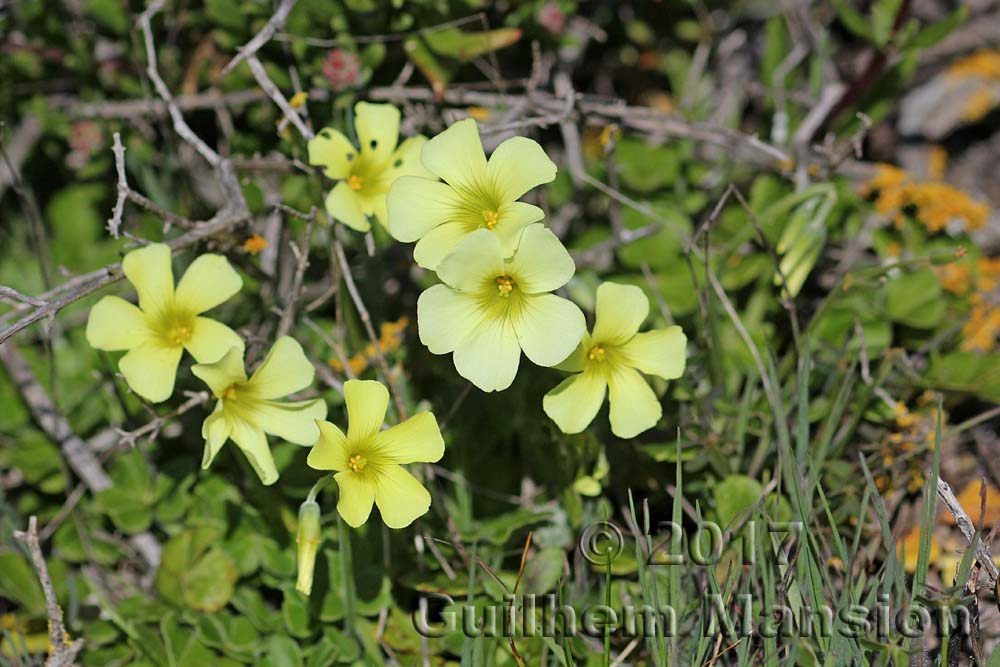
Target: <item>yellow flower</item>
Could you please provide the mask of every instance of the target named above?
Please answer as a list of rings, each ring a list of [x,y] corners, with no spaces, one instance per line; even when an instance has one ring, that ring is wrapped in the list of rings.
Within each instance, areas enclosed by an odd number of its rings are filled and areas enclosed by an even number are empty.
[[[361,150],[355,148],[343,134],[331,128],[324,128],[308,145],[309,163],[322,168],[326,176],[339,181],[326,199],[326,209],[329,215],[356,230],[366,233],[370,228],[368,217],[376,217],[383,225],[387,225],[386,194],[395,180],[404,175],[429,176],[420,163],[420,149],[426,141],[426,137],[418,136],[407,139],[397,146],[401,113],[393,105],[358,102],[355,107],[355,126]]]
[[[339,489],[338,512],[351,527],[359,527],[368,520],[373,503],[377,505],[386,525],[393,529],[404,528],[428,511],[431,503],[430,493],[402,465],[417,462],[436,462],[443,456],[444,444],[435,416],[429,412],[420,413],[393,427],[381,431],[389,398],[388,390],[378,381],[349,380],[343,386],[349,421],[347,436],[336,426],[328,422],[319,422],[321,435],[308,457],[308,466],[318,470],[333,470]]]
[[[434,286],[422,293],[418,300],[418,325],[421,342],[434,354],[454,353],[453,361],[458,373],[484,391],[499,391],[509,387],[517,372],[521,351],[533,362],[542,366],[554,366],[570,355],[585,333],[585,319],[579,308],[570,301],[549,293],[567,283],[575,271],[573,260],[554,234],[539,223],[526,227],[513,258],[505,259],[499,236],[486,230],[477,230],[468,235],[438,267],[438,275],[444,284]]]
[[[517,200],[534,187],[553,181],[557,169],[538,143],[524,137],[513,137],[500,144],[487,161],[479,136],[476,121],[470,118],[458,122],[427,142],[421,151],[421,160],[425,168],[445,182],[416,177],[402,177],[394,184],[388,195],[389,231],[396,239],[405,242],[418,241],[414,249],[414,259],[420,266],[433,270],[469,234],[479,229],[495,231],[501,241],[505,258],[514,253],[521,231],[528,225],[542,219],[544,215],[540,208]]]
[[[327,408],[322,398],[295,402],[282,402],[275,400],[304,389],[313,383],[315,371],[298,342],[287,336],[278,339],[265,359],[248,380],[245,372],[242,351],[234,348],[217,362],[192,366],[192,372],[209,386],[218,401],[213,412],[203,423],[202,436],[207,440],[201,468],[207,469],[226,441],[231,438],[243,452],[264,484],[269,486],[279,478],[265,434],[271,434],[298,445],[311,446],[320,435],[315,421],[326,417]]]
[[[662,415],[661,402],[639,372],[671,379],[681,377],[685,366],[686,337],[679,326],[673,326],[644,333],[636,333],[648,313],[648,300],[639,287],[606,282],[597,289],[595,326],[592,335],[586,335],[574,354],[560,366],[563,370],[579,371],[544,396],[543,410],[566,433],[580,433],[593,420],[604,401],[605,393],[609,391],[611,431],[620,438],[630,438],[656,425]]]
[[[104,296],[90,311],[86,332],[87,341],[93,348],[110,351],[129,350],[119,361],[119,368],[132,390],[151,402],[162,402],[172,395],[178,364],[185,348],[199,363],[216,361],[233,346],[242,352],[243,342],[232,329],[200,314],[226,301],[242,288],[242,280],[222,255],[202,254],[189,267],[175,288],[171,264],[171,248],[162,244],[153,244],[126,254],[122,264],[123,273],[138,293],[138,307],[117,296]]]

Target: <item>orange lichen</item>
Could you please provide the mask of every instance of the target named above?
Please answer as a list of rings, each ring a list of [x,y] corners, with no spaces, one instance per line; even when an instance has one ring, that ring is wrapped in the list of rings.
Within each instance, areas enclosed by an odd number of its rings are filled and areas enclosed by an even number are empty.
[[[928,168],[927,166],[928,176],[933,180],[941,180],[944,176],[948,162],[948,155],[946,150],[940,145],[933,145],[930,149],[928,156]]]
[[[985,226],[989,213],[989,208],[986,204],[973,200],[968,194],[946,183],[935,181],[920,182],[912,180],[907,172],[891,165],[879,164],[874,177],[859,188],[863,197],[874,197],[874,206],[877,211],[892,218],[898,227],[902,227],[910,215],[932,232],[941,231],[953,223],[960,223],[965,231],[980,229]]]
[[[407,317],[402,317],[398,321],[382,323],[378,343],[378,351],[385,354],[395,351],[400,347],[403,339],[403,333],[410,322]],[[362,351],[347,359],[347,364],[354,375],[360,375],[371,363],[377,359],[378,353],[374,345],[370,343]],[[339,372],[344,372],[344,366],[339,359],[332,358],[327,361],[331,368]]]
[[[996,348],[997,339],[1000,334],[1000,308],[992,295],[1000,284],[1000,258],[980,258],[976,264],[975,291],[970,298],[971,306],[969,318],[963,328],[961,349],[968,351],[989,351]]]
[[[943,289],[957,295],[963,295],[969,290],[970,284],[970,269],[967,263],[963,263],[954,262],[949,264],[933,267]]]
[[[951,64],[947,71],[950,76],[961,77],[975,77],[1000,80],[1000,50],[982,50],[960,59]]]
[[[258,234],[254,234],[246,239],[243,244],[244,250],[253,255],[256,255],[268,247],[268,241]]]
[[[1000,103],[1000,97],[996,93],[993,85],[989,85],[974,90],[966,101],[964,106],[962,115],[964,120],[971,123],[976,122],[982,119]]]

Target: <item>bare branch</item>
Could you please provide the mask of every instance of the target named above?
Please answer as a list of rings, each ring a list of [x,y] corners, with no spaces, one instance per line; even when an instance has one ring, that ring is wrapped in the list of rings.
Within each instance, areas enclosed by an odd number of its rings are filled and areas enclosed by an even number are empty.
[[[13,536],[27,545],[34,566],[37,572],[44,593],[50,643],[49,654],[45,663],[45,667],[72,667],[78,654],[83,647],[83,639],[78,639],[71,642],[63,624],[63,613],[55,595],[54,589],[40,545],[37,528],[37,519],[33,514],[29,519],[28,531],[16,531]]]
[[[312,130],[306,126],[299,113],[293,109],[288,101],[269,77],[262,63],[254,56],[250,56],[246,59],[253,75],[261,87],[282,111],[285,118],[293,124],[302,136],[309,140],[315,136]]]
[[[242,61],[255,56],[256,52],[266,44],[285,23],[297,0],[282,0],[277,9],[262,29],[244,46],[238,49],[238,53],[222,70],[222,75],[228,74]]]
[[[991,587],[996,586],[1000,573],[989,550],[977,533],[976,527],[957,499],[949,484],[939,477],[937,487],[937,493],[955,519],[957,524],[969,543],[975,545],[976,559],[986,571],[989,577]]]
[[[107,223],[107,229],[114,238],[118,238],[125,204],[130,190],[127,181],[125,167],[125,148],[121,141],[120,132],[115,132],[113,136],[113,151],[117,176],[117,196],[111,217]]]

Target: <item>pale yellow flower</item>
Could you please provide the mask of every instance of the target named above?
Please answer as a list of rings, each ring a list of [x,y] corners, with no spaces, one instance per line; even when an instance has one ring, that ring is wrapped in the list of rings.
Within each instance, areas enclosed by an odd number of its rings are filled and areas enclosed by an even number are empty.
[[[267,442],[266,433],[299,445],[308,446],[314,444],[319,436],[316,420],[325,418],[328,409],[322,398],[288,403],[275,400],[307,388],[314,380],[315,370],[297,341],[287,336],[278,339],[265,359],[248,380],[245,372],[242,351],[234,347],[216,363],[193,365],[192,372],[209,386],[218,401],[213,412],[203,423],[202,434],[206,442],[201,468],[207,469],[227,440],[231,438],[244,454],[265,485],[273,484],[279,477]]]
[[[338,511],[348,525],[358,528],[368,520],[373,504],[377,505],[386,526],[396,529],[406,527],[430,508],[431,496],[418,480],[404,468],[403,464],[438,461],[443,456],[444,443],[433,412],[420,413],[389,429],[381,430],[389,400],[388,390],[377,381],[349,380],[344,385],[344,394],[349,419],[347,436],[336,426],[328,422],[319,422],[321,436],[307,458],[308,465],[315,469],[337,471],[334,476],[339,488]]]
[[[544,212],[536,206],[518,201],[528,191],[555,178],[556,167],[538,143],[525,137],[513,137],[498,145],[487,162],[475,120],[469,118],[458,122],[428,141],[421,150],[421,160],[425,168],[444,182],[413,176],[403,177],[396,181],[388,195],[389,231],[396,239],[405,242],[417,241],[413,258],[420,266],[433,270],[469,234],[479,229],[491,230],[499,237],[505,258],[513,254],[523,228],[544,218]]]
[[[132,390],[150,402],[161,402],[170,397],[173,391],[177,367],[185,349],[200,363],[216,361],[231,348],[243,349],[243,341],[231,328],[200,314],[224,302],[240,290],[243,281],[222,255],[202,254],[189,267],[175,288],[171,264],[171,249],[163,244],[153,244],[126,254],[122,264],[123,274],[138,292],[138,307],[116,296],[104,296],[90,311],[86,332],[87,340],[93,348],[110,351],[129,350],[119,361],[119,368]]]
[[[682,375],[685,365],[686,338],[679,326],[673,326],[638,334],[638,329],[649,313],[648,299],[639,287],[606,282],[597,289],[595,326],[592,335],[585,335],[575,353],[559,366],[565,370],[578,371],[547,394],[543,400],[543,411],[566,433],[579,433],[591,423],[603,403],[606,392],[610,392],[610,420],[613,433],[622,438],[631,438],[656,425],[663,413],[659,400],[640,372],[674,380]]]
[[[418,299],[418,325],[421,342],[434,354],[454,353],[453,361],[457,371],[483,391],[500,391],[510,386],[516,375],[522,350],[531,361],[542,366],[554,366],[568,357],[585,334],[585,318],[579,308],[568,300],[550,293],[566,284],[576,270],[573,260],[554,234],[539,223],[525,228],[514,256],[506,260],[499,236],[487,230],[477,230],[468,235],[438,267],[438,277],[445,283],[428,288]]]
[[[355,106],[355,127],[360,145],[360,149],[354,147],[343,134],[332,128],[324,128],[308,145],[310,164],[321,167],[327,177],[339,181],[326,199],[326,209],[330,216],[359,231],[365,232],[370,229],[369,217],[374,217],[387,226],[386,194],[396,179],[403,175],[430,176],[420,163],[419,153],[427,138],[421,136],[411,137],[397,146],[399,135],[400,113],[392,104],[372,104],[359,101]]]

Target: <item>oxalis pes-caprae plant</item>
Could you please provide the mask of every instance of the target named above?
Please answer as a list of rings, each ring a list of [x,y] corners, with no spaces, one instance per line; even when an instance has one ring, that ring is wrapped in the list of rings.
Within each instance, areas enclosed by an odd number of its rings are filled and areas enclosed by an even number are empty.
[[[393,105],[358,102],[354,109],[358,147],[337,129],[325,128],[308,144],[309,161],[336,182],[324,204],[330,217],[361,233],[369,230],[372,217],[398,241],[415,242],[413,260],[441,281],[420,294],[417,306],[418,338],[435,355],[451,354],[456,371],[484,392],[504,391],[515,381],[522,351],[531,363],[571,373],[543,397],[541,409],[563,433],[578,433],[589,427],[607,396],[612,433],[627,439],[655,426],[662,415],[661,403],[643,374],[670,380],[683,375],[687,339],[678,325],[640,333],[650,306],[640,287],[606,282],[597,287],[594,328],[588,333],[584,314],[574,302],[553,293],[573,278],[575,263],[557,236],[545,227],[543,209],[520,200],[526,193],[555,179],[557,168],[537,142],[518,136],[505,140],[486,158],[475,119],[463,119],[429,140],[419,135],[399,142],[400,112]],[[434,412],[423,412],[383,430],[390,392],[378,381],[349,379],[342,388],[349,420],[346,431],[328,420],[324,400],[282,400],[313,385],[315,369],[294,337],[280,336],[259,366],[248,375],[244,360],[245,343],[231,327],[203,314],[238,294],[244,283],[225,257],[213,253],[197,256],[175,286],[169,246],[154,243],[126,254],[122,271],[137,293],[138,306],[116,296],[104,296],[90,311],[86,332],[91,347],[124,353],[117,365],[132,391],[154,404],[170,399],[185,350],[196,360],[189,370],[207,385],[217,402],[201,427],[205,443],[202,468],[207,470],[227,440],[238,446],[264,485],[274,484],[279,476],[268,442],[269,435],[310,449],[306,464],[325,473],[299,510],[297,588],[308,595],[320,536],[317,490],[332,471],[338,490],[337,513],[354,529],[367,522],[374,504],[387,527],[403,529],[429,510],[432,496],[405,465],[440,461],[446,447]]]

